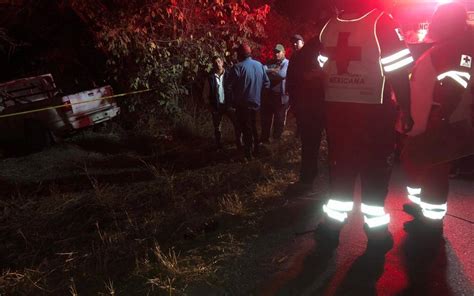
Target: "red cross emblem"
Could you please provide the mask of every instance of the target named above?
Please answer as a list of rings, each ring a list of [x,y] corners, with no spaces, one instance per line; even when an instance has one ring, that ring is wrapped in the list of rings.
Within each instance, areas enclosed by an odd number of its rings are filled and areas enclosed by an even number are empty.
[[[462,54],[464,55],[461,56],[461,60],[460,65],[464,67],[471,68],[471,64],[472,60],[471,56],[467,55]]]
[[[327,47],[328,58],[336,61],[337,71],[339,76],[340,75],[347,73],[348,67],[351,61],[361,61],[361,47],[349,46],[348,41],[349,37],[351,33],[349,32],[339,32],[338,39],[336,47]]]

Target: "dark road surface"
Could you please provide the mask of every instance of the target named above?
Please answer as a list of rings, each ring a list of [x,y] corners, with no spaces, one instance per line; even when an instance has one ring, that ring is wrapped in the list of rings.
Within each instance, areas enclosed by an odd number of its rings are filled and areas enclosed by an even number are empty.
[[[403,223],[413,218],[402,211],[402,205],[406,203],[403,177],[399,169],[394,169],[386,208],[391,215],[390,229],[394,240],[394,247],[383,257],[364,252],[366,247],[366,237],[363,231],[363,222],[360,210],[360,193],[357,185],[355,196],[355,208],[341,234],[340,243],[335,255],[325,257],[315,251],[321,242],[316,241],[312,232],[305,233],[297,236],[285,251],[288,256],[278,272],[269,277],[261,286],[258,295],[467,295],[474,295],[474,225],[470,221],[474,221],[474,181],[452,180],[448,204],[448,214],[444,222],[445,244],[438,248],[424,245],[414,237],[407,235],[403,228]],[[293,226],[296,233],[314,229],[319,219],[314,213],[318,212],[322,201],[306,199],[303,212],[299,214],[300,221]]]

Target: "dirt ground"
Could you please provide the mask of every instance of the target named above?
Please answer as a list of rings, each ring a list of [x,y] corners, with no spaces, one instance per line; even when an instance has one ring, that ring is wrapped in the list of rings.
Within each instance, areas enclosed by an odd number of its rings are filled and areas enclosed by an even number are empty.
[[[19,157],[8,157],[0,160],[0,186],[2,190],[0,232],[5,239],[0,245],[0,261],[3,273],[0,278],[0,294],[60,294],[66,292],[82,294],[155,295],[250,295],[255,293],[261,281],[285,259],[269,255],[284,241],[295,234],[284,226],[294,218],[282,209],[294,203],[284,192],[289,182],[296,180],[299,157],[299,142],[290,131],[286,133],[283,141],[265,146],[261,155],[252,162],[245,162],[240,152],[227,143],[225,151],[215,151],[210,138],[187,139],[183,141],[166,137],[158,139],[121,131],[96,132],[85,131],[41,152]],[[322,173],[319,189],[311,198],[319,198],[324,190],[325,179]],[[281,229],[276,235],[271,231],[275,226]]]

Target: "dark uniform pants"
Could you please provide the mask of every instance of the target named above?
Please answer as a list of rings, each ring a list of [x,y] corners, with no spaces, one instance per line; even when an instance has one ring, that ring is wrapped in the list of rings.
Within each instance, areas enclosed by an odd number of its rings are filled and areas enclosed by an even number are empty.
[[[429,167],[417,167],[406,161],[403,161],[403,167],[408,179],[408,186],[413,189],[417,188],[421,189],[421,194],[416,194],[423,202],[436,205],[441,205],[446,203],[449,190],[449,174],[452,166],[452,162],[447,162]]]
[[[431,219],[439,220],[443,218],[447,211],[447,201],[449,189],[449,176],[452,166],[453,161],[447,161],[433,165],[423,165],[415,163],[405,156],[402,160],[402,166],[405,172],[407,179],[407,184],[408,198],[415,203],[421,206],[424,217]],[[427,130],[436,130],[443,121],[439,108],[434,107],[431,111],[428,121]],[[443,149],[443,147],[429,147],[432,149]],[[425,155],[431,152],[426,150]],[[445,146],[444,149],[448,150]]]
[[[395,140],[395,133],[396,109],[391,102],[381,105],[376,105],[349,103],[332,103],[326,103],[326,125],[329,153],[331,183],[330,188],[331,198],[340,201],[352,201],[356,178],[360,174],[362,203],[370,206],[383,207],[388,190],[388,185],[391,172],[391,159],[393,155]]]

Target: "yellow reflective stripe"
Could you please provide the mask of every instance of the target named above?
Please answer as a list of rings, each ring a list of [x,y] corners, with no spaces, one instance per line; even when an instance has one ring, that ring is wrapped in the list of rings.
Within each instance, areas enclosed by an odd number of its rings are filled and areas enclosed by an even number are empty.
[[[344,202],[332,199],[331,199],[326,203],[327,207],[333,210],[339,211],[342,212],[347,212],[352,211],[353,207],[353,202]]]
[[[447,210],[447,203],[441,204],[432,204],[421,201],[420,205],[423,209],[432,210]]]
[[[460,84],[463,88],[467,88],[468,84],[468,82],[470,79],[470,75],[468,72],[452,71],[448,71],[437,76],[438,81],[442,80],[447,77],[449,77]]]
[[[414,195],[410,195],[409,193],[408,198],[408,199],[414,203],[419,205],[421,202],[421,198]]]
[[[364,222],[369,226],[367,227],[372,228],[389,224],[390,222],[390,215],[388,214],[384,214],[386,215],[374,217],[370,217],[364,216]]]
[[[363,203],[361,205],[361,212],[364,214],[374,216],[382,216],[386,214],[384,210],[384,207],[378,206],[370,206]]]
[[[410,53],[409,49],[404,49],[400,51],[387,57],[381,59],[381,63],[384,65],[395,61],[400,59],[408,55],[410,55]]]
[[[431,219],[435,220],[439,220],[443,219],[447,212],[448,211],[435,211],[424,209],[422,209],[422,212],[425,217]]]
[[[404,58],[404,59],[392,64],[385,66],[384,67],[385,72],[390,72],[401,68],[413,62],[414,60],[412,56],[408,56],[410,57]]]
[[[407,187],[407,191],[409,195],[420,195],[421,193],[421,188],[416,188],[408,187],[407,185],[406,189]]]
[[[323,205],[323,212],[325,212],[329,218],[331,218],[339,221],[340,222],[344,222],[347,217],[348,217],[347,212],[339,212],[335,210],[333,210],[329,208],[325,205]]]

